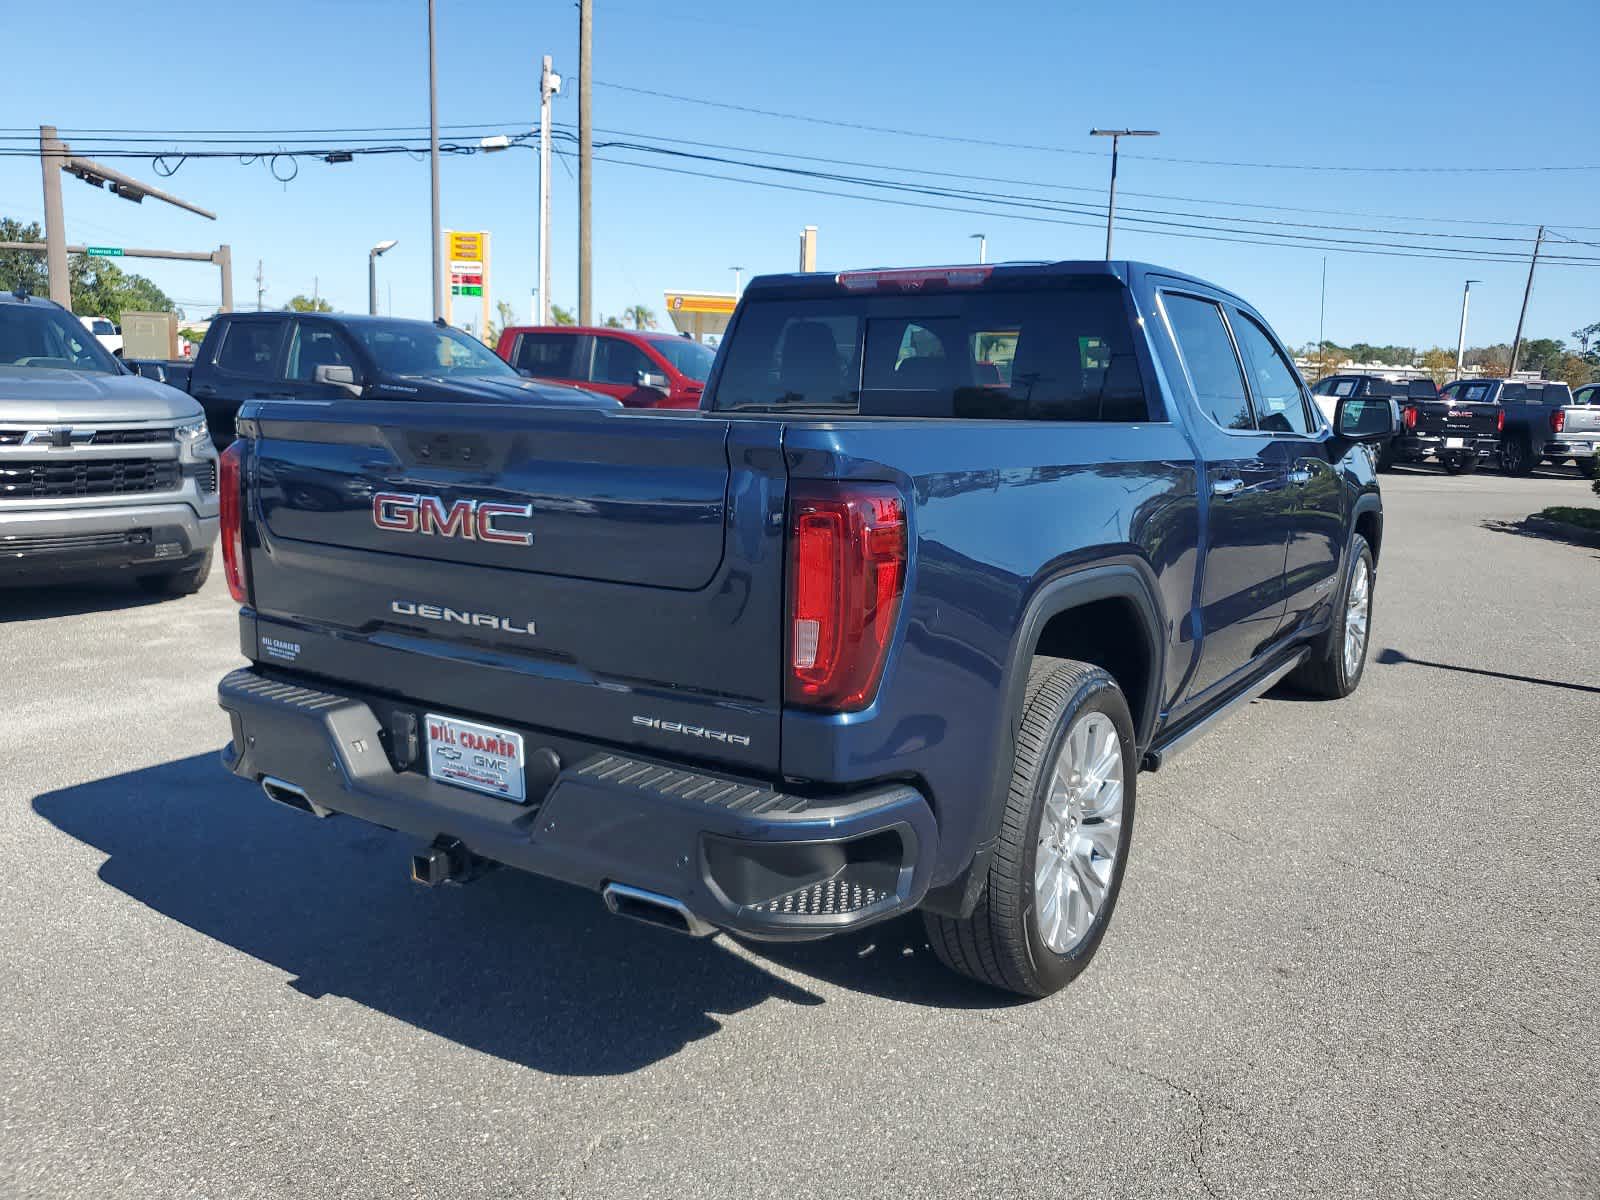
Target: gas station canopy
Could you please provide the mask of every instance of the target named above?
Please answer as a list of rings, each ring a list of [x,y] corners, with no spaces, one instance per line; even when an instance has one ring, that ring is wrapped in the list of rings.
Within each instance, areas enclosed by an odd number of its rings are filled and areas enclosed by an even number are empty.
[[[686,292],[669,292],[665,294],[665,306],[677,331],[688,334],[697,341],[703,341],[707,335],[721,336],[725,331],[736,304],[736,296],[729,294]]]

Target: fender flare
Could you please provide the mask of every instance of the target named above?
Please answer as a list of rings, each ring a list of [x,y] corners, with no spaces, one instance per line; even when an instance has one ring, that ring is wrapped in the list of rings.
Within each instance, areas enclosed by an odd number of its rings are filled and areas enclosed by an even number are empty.
[[[1161,703],[1167,648],[1153,571],[1142,559],[1129,555],[1068,570],[1047,578],[1033,588],[1012,642],[1000,690],[1002,702],[994,744],[994,769],[982,813],[972,860],[951,882],[929,891],[923,906],[946,915],[967,916],[980,895],[990,856],[998,835],[1011,780],[1017,734],[1033,652],[1048,621],[1059,614],[1096,601],[1119,599],[1131,603],[1144,636],[1148,674],[1142,711],[1133,713],[1136,738],[1135,762],[1153,738]]]
[[[1356,531],[1357,523],[1362,516],[1370,512],[1376,517],[1379,533],[1379,544],[1372,547],[1375,563],[1381,548],[1384,514],[1380,495],[1375,492],[1365,492],[1356,498],[1351,510],[1349,530],[1351,537],[1346,539],[1347,548]]]

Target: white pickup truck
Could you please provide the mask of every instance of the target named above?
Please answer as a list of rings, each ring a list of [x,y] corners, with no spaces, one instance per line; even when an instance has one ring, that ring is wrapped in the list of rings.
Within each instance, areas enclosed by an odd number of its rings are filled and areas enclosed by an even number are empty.
[[[124,340],[120,326],[103,316],[74,314],[85,327],[108,352],[118,357],[123,356]]]

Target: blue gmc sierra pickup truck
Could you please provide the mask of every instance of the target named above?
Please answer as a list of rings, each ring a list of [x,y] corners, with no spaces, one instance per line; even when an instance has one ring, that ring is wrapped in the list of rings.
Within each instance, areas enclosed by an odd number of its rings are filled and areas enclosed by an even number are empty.
[[[759,940],[816,938],[922,908],[932,949],[952,968],[1000,988],[1042,997],[1080,973],[1106,934],[1130,852],[1137,778],[1221,716],[1282,679],[1318,696],[1345,697],[1362,679],[1383,520],[1370,443],[1395,433],[1388,400],[1341,399],[1327,424],[1266,321],[1243,300],[1197,279],[1137,263],[1064,262],[764,277],[748,285],[696,412],[385,399],[247,401],[222,464],[222,545],[248,665],[219,684],[233,732],[224,763],[279,802],[317,816],[345,814],[421,838],[410,869],[420,883],[460,881],[501,863],[599,891],[612,911],[697,935],[722,929]]]

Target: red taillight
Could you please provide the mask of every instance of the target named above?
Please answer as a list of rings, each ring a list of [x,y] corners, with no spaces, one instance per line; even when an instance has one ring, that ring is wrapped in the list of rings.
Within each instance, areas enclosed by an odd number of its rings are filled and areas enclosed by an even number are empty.
[[[242,514],[243,500],[241,462],[246,442],[242,439],[233,441],[220,455],[219,466],[220,537],[226,581],[233,600],[241,605],[249,602],[243,550]]]
[[[885,485],[802,482],[795,486],[790,504],[789,663],[785,697],[790,704],[833,711],[854,711],[868,706],[876,692],[894,631],[904,589],[908,533],[904,504],[896,489]]]
[[[1558,434],[1564,431],[1565,417],[1564,409],[1557,408],[1550,414],[1550,423],[1552,432]]]
[[[1404,428],[1408,430],[1415,430],[1418,420],[1418,409],[1413,406],[1404,406],[1402,416]]]
[[[1496,412],[1497,420],[1497,432],[1503,432],[1505,423],[1505,413],[1503,408],[1497,408]]]

